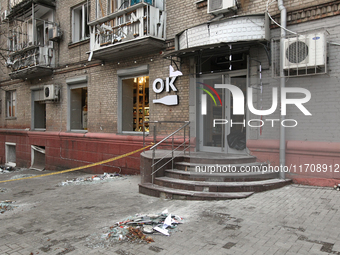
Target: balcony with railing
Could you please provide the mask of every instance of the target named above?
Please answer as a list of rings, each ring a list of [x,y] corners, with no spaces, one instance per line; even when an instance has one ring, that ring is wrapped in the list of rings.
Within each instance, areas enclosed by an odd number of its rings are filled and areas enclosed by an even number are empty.
[[[42,5],[50,7],[55,7],[55,0],[9,0],[8,2],[9,6],[9,10],[8,11],[10,16],[15,16],[20,15],[28,10],[33,5]]]
[[[28,79],[51,75],[53,71],[52,69],[55,63],[55,53],[53,41],[57,39],[60,35],[59,29],[56,23],[53,22],[53,8],[37,4],[32,1],[27,1],[11,0],[10,3],[13,8],[19,8],[19,5],[26,4],[26,5],[30,2],[26,10],[21,12],[18,10],[15,14],[11,10],[11,18],[16,22],[10,22],[7,36],[8,40],[7,46],[8,52],[8,57],[6,62],[7,67],[11,69],[9,76],[13,79]]]
[[[90,30],[90,54],[89,61],[93,58],[108,61],[135,56],[156,52],[163,48],[165,43],[166,23],[166,13],[164,10],[164,4],[163,0],[130,0],[124,2],[116,9],[111,13],[104,17],[89,22]]]

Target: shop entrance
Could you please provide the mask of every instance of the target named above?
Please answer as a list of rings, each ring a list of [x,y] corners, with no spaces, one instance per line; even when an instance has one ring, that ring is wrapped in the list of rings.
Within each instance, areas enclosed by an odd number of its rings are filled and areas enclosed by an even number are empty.
[[[215,84],[231,84],[240,88],[246,96],[246,87],[247,81],[246,70],[244,70],[226,74],[204,75],[199,77],[196,81],[198,110],[197,112],[198,134],[198,149],[201,151],[238,154],[245,154],[246,138],[246,128],[243,124],[246,120],[246,115],[233,115],[232,107],[233,105],[233,99],[229,89],[215,89]],[[229,122],[225,124],[219,124],[223,122]],[[218,120],[225,120],[223,121],[216,121]]]

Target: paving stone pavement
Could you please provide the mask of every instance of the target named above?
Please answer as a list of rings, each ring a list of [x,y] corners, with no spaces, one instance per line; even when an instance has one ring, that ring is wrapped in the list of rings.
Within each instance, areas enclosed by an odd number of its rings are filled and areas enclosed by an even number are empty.
[[[190,201],[168,200],[146,196],[138,193],[139,176],[129,176],[123,180],[88,185],[56,186],[63,180],[90,175],[77,172],[14,182],[0,183],[0,187],[9,190],[5,193],[0,193],[0,200],[15,200],[16,209],[0,214],[0,254],[9,254],[13,255],[48,254],[58,255],[67,254],[110,254],[131,255],[148,254],[251,254],[255,255],[272,254],[278,255],[285,254],[340,254],[340,233],[338,228],[340,220],[340,193],[330,188],[292,185],[279,189],[255,194],[246,199],[222,201]],[[120,242],[109,242],[101,237],[105,230],[116,222],[139,213],[158,213],[167,208],[171,213],[185,217],[185,223],[179,226],[176,232],[169,237],[161,235],[151,235],[156,242],[147,244]],[[10,179],[15,173],[0,175],[0,180]],[[40,172],[28,170],[19,174],[40,174]]]

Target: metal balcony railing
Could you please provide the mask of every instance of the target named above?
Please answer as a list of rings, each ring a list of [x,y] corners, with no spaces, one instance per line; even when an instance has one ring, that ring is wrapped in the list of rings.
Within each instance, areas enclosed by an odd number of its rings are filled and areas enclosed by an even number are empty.
[[[10,0],[9,3],[11,9],[15,7],[17,5],[21,3],[27,1],[25,0]]]
[[[25,48],[10,55],[9,59],[7,61],[7,66],[11,68],[13,72],[35,66],[48,67],[52,67],[53,64],[54,66],[54,49],[47,46],[43,46],[33,45],[32,46]]]
[[[165,39],[165,32],[166,12],[162,10],[162,8],[155,7],[153,1],[145,0],[137,0],[133,1],[128,1],[129,5],[120,7],[117,11],[105,17],[89,23],[91,27],[90,32],[90,45],[91,51],[94,51],[116,43],[125,42],[135,39],[146,37],[152,37],[163,40]]]
[[[34,19],[36,20],[28,19],[15,27],[11,27],[8,33],[8,49],[9,55],[6,63],[8,67],[12,69],[12,72],[35,66],[39,66],[50,67],[54,65],[54,61],[55,51],[53,46],[53,42],[49,40],[54,38],[59,29],[55,23],[44,20]],[[38,28],[31,25],[39,23],[40,34],[38,32]]]
[[[8,1],[10,10],[20,7],[27,7],[28,4],[35,3],[33,4],[37,3],[39,4],[39,2],[40,2],[45,5],[53,5],[55,4],[55,0],[10,0]]]

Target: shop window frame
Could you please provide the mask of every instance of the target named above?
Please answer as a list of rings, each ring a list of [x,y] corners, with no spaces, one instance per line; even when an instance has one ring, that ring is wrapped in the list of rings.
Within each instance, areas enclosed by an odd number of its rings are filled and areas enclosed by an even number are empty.
[[[71,93],[73,89],[87,88],[88,90],[88,77],[86,76],[78,76],[80,77],[76,77],[70,78],[66,80],[67,86],[67,131],[69,132],[82,133],[86,133],[89,131],[86,129],[77,129],[71,128],[71,119],[72,117],[71,110],[72,112],[71,105],[72,102]]]
[[[117,122],[117,126],[118,134],[122,134],[127,135],[125,134],[138,135],[143,135],[143,132],[135,131],[123,131],[123,101],[122,103],[123,95],[123,80],[128,79],[132,79],[136,77],[145,76],[149,76],[149,87],[151,82],[149,72],[149,65],[143,65],[137,67],[122,69],[117,70],[118,82],[118,103]],[[150,98],[150,93],[149,96]],[[150,103],[149,106],[150,108]]]

